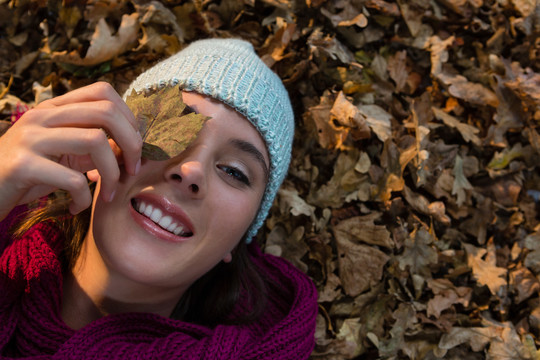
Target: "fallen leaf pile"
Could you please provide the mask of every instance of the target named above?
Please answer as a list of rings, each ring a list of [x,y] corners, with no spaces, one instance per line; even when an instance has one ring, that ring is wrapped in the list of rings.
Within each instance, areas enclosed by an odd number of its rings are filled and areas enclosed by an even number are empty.
[[[290,174],[279,193],[261,237],[266,251],[285,257],[312,277],[318,288],[320,308],[313,359],[538,359],[540,355],[540,166],[540,3],[536,0],[302,0],[84,1],[0,1],[0,107],[5,125],[18,109],[98,80],[111,82],[121,94],[136,75],[157,61],[172,54],[197,38],[238,36],[252,42],[261,58],[282,77],[291,95],[297,117],[296,139]]]

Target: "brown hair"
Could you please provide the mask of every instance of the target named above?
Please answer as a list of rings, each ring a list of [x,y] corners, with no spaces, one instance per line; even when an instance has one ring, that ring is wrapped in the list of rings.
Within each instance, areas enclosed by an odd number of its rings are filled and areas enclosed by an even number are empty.
[[[191,285],[181,298],[172,314],[171,318],[200,324],[208,326],[215,326],[219,324],[245,324],[255,321],[265,308],[267,297],[265,278],[250,259],[246,242],[242,239],[235,249],[230,263],[221,262]],[[29,211],[26,217],[14,227],[14,234],[17,238],[36,224],[46,221],[53,222],[64,234],[66,240],[60,258],[63,272],[71,271],[79,255],[85,237],[90,225],[91,207],[74,216],[69,213],[68,206],[71,199],[65,191],[56,191],[43,206],[39,206]],[[241,306],[244,310],[240,313],[234,311],[241,299]],[[95,188],[95,182],[90,185],[93,194]]]

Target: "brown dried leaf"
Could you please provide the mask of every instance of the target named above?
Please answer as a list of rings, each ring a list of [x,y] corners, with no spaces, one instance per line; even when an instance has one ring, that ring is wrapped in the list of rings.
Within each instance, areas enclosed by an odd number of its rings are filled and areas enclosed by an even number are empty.
[[[461,122],[456,118],[448,114],[441,109],[435,107],[431,107],[436,117],[444,122],[448,126],[457,129],[460,133],[465,141],[471,142],[479,147],[481,145],[481,141],[477,135],[479,133],[479,129],[473,126]]]
[[[98,22],[94,33],[91,40],[90,46],[84,58],[82,58],[76,50],[69,53],[67,51],[57,52],[53,52],[52,59],[57,62],[71,64],[79,66],[94,66],[104,62],[110,60],[126,51],[137,39],[139,27],[138,17],[139,13],[134,13],[130,15],[123,15],[121,23],[115,35],[113,35],[105,18],[101,18]]]
[[[427,306],[427,316],[434,316],[438,318],[444,310],[451,308],[455,304],[461,304],[466,307],[468,306],[472,295],[472,289],[468,287],[456,287],[449,279],[428,279],[427,284],[434,294],[436,296],[429,300]]]
[[[466,200],[467,196],[466,190],[472,190],[473,188],[469,181],[467,179],[464,174],[463,167],[463,161],[460,156],[456,156],[456,158],[453,170],[454,180],[452,188],[452,195],[457,195],[457,199],[456,202],[459,207],[464,204]]]
[[[480,286],[487,286],[493,295],[498,295],[502,288],[508,286],[505,278],[507,274],[507,269],[496,266],[494,254],[494,248],[490,247],[490,249],[478,248],[470,244],[464,243],[463,245],[467,253],[468,266],[472,269],[473,276]]]
[[[134,92],[126,98],[126,102],[132,111],[139,124],[139,131],[144,141],[142,157],[152,160],[165,160],[178,155],[196,138],[208,117],[190,111],[183,102],[179,85],[165,87],[149,95]]]
[[[536,0],[510,0],[515,10],[521,13],[522,17],[527,17],[534,13],[535,9],[538,5]]]
[[[442,335],[438,345],[440,349],[446,350],[451,349],[461,344],[469,344],[473,351],[477,352],[483,350],[490,341],[498,338],[499,333],[495,327],[473,327],[469,328],[457,327],[453,327],[449,333]]]
[[[421,227],[420,229],[413,231],[405,241],[404,245],[405,249],[403,253],[398,260],[399,268],[403,270],[409,269],[410,274],[415,274],[422,275],[426,277],[430,276],[430,271],[429,266],[437,263],[438,259],[437,251],[435,249],[432,245],[434,238],[428,231]]]
[[[363,115],[359,109],[355,106],[345,97],[344,93],[340,91],[330,111],[329,125],[333,125],[335,120],[346,129],[341,130],[343,133],[340,138],[346,137],[345,133],[350,133],[353,139],[356,140],[370,138],[371,132]],[[339,128],[335,129],[339,131]]]
[[[275,63],[280,61],[287,56],[286,50],[293,38],[295,34],[296,30],[296,24],[292,23],[283,22],[278,31],[273,35],[267,38],[264,45],[261,51],[261,58],[269,67],[273,67]]]
[[[174,35],[179,42],[183,42],[185,37],[185,31],[180,25],[174,13],[162,3],[154,0],[148,3],[142,4],[134,4],[137,11],[141,16],[139,21],[143,28],[147,28],[157,25],[170,27],[169,28],[173,30],[167,34]],[[156,31],[156,35],[160,32]]]
[[[71,38],[76,27],[79,22],[83,17],[79,7],[77,6],[62,6],[58,15],[59,15],[59,19],[63,22],[66,28],[66,33],[69,38]]]
[[[329,149],[340,148],[345,141],[348,135],[348,132],[337,129],[329,122],[330,118],[330,113],[333,106],[333,99],[330,99],[330,94],[326,94],[321,97],[320,104],[309,108],[309,118],[311,118],[315,124],[318,134],[318,140],[321,147]]]
[[[318,302],[331,302],[337,299],[341,294],[341,289],[338,288],[341,287],[341,281],[339,277],[333,273],[330,273],[328,276],[323,288],[323,289],[318,291]]]
[[[379,106],[377,105],[361,105],[357,107],[359,112],[365,119],[365,120],[371,129],[377,136],[383,143],[391,137],[391,123],[392,115]]]
[[[270,233],[267,238],[265,249],[265,252],[277,256],[281,256],[287,259],[298,268],[307,273],[307,265],[302,260],[302,259],[309,249],[304,240],[305,231],[303,227],[298,227],[288,235],[286,230],[281,226],[275,226]]]
[[[379,342],[379,354],[383,357],[396,356],[399,350],[403,348],[406,342],[404,337],[407,330],[412,327],[417,322],[416,313],[412,305],[404,303],[400,303],[398,307],[391,316],[396,320],[390,331],[391,338],[390,339]]]
[[[338,256],[339,270],[340,277],[346,294],[352,296],[356,296],[367,290],[381,280],[384,266],[390,258],[386,254],[374,247],[355,243],[354,237],[342,231],[335,231]]]
[[[355,58],[352,52],[337,39],[336,37],[328,35],[324,37],[321,31],[317,30],[313,32],[308,40],[308,45],[310,45],[312,51],[314,51],[316,55],[323,54],[330,57],[334,60],[339,60],[344,63],[347,64],[355,63]]]
[[[297,190],[293,188],[281,187],[278,192],[278,199],[282,213],[291,211],[289,212],[294,216],[305,215],[310,217],[314,216],[315,207],[306,203],[306,201],[300,197]]]
[[[363,349],[362,341],[361,343],[360,338],[360,330],[363,325],[360,322],[358,318],[349,318],[344,321],[337,335],[337,340],[340,345],[339,348],[340,348],[339,352],[343,359],[352,359],[361,354]]]
[[[517,79],[512,81],[508,81],[504,84],[506,86],[517,94],[522,101],[526,104],[536,109],[540,109],[540,74],[533,72],[529,71],[518,75]]]
[[[394,247],[395,245],[391,238],[390,233],[384,225],[375,225],[374,222],[380,218],[381,214],[375,213],[367,215],[354,217],[341,221],[334,227],[334,231],[341,234],[338,235],[348,237],[356,242],[362,242],[367,244],[381,246],[390,249]]]
[[[404,196],[407,201],[415,210],[420,212],[425,215],[432,216],[436,220],[444,224],[449,225],[451,221],[449,217],[446,214],[446,210],[445,206],[443,202],[437,201],[430,203],[427,198],[420,194],[414,193],[411,189],[404,185],[403,192]]]
[[[449,85],[449,93],[453,96],[459,98],[476,105],[489,105],[496,109],[499,104],[499,100],[493,91],[480,84],[468,81],[464,76],[447,74],[446,73],[439,77],[445,84]]]
[[[491,342],[487,354],[490,359],[501,360],[534,360],[539,359],[535,349],[531,352],[523,343],[513,324],[510,322],[505,322],[501,324],[495,323],[498,325],[498,329],[499,334],[498,338]]]
[[[343,2],[341,5],[343,6],[342,11],[336,14],[331,13],[330,11],[325,8],[321,8],[321,13],[325,16],[329,18],[332,23],[334,27],[343,26],[351,26],[355,25],[361,28],[367,27],[368,20],[366,16],[361,12],[356,9],[352,3],[348,2]]]
[[[540,283],[538,279],[532,273],[532,272],[525,267],[520,267],[510,272],[509,282],[510,288],[514,290],[517,294],[516,303],[520,303],[537,293],[540,289]]]
[[[406,49],[398,52],[392,56],[388,60],[388,72],[390,76],[394,81],[396,85],[395,92],[401,92],[405,85],[409,75],[406,65],[407,55]]]
[[[313,188],[307,198],[309,204],[325,208],[327,207],[338,208],[342,206],[347,201],[356,200],[365,195],[365,191],[369,191],[370,184],[368,175],[363,174],[355,170],[356,165],[359,161],[360,155],[359,151],[354,150],[347,153],[340,153],[335,164],[332,178],[325,184],[319,188]]]

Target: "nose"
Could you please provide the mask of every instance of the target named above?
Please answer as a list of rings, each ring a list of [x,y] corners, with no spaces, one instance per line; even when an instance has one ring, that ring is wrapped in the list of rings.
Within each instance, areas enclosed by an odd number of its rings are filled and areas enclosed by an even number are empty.
[[[172,164],[165,172],[166,179],[177,189],[193,197],[201,198],[205,195],[207,186],[205,173],[203,165],[200,161],[192,160],[187,160],[176,164]]]

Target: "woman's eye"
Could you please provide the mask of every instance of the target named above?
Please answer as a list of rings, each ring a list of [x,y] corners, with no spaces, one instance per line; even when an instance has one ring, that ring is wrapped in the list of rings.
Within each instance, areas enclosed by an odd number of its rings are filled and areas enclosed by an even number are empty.
[[[225,172],[228,176],[232,177],[233,179],[242,183],[249,186],[250,182],[247,176],[240,170],[234,167],[226,166],[220,166],[220,169]]]

